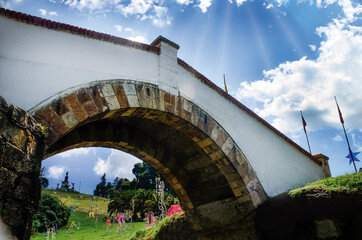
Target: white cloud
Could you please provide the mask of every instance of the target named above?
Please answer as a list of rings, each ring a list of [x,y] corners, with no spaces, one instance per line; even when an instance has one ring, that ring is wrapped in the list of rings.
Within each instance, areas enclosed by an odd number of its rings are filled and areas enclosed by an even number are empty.
[[[249,0],[236,0],[237,6],[239,7],[240,6],[247,1]]]
[[[353,146],[357,149],[355,150],[361,152],[362,150],[362,144],[361,146],[362,141],[362,137],[359,135],[357,135],[354,133],[351,134],[352,138],[352,140]],[[360,160],[362,160],[361,157]]]
[[[54,3],[56,3],[56,0],[49,0],[49,2]]]
[[[76,149],[69,150],[58,154],[57,156],[63,157],[64,158],[75,157],[79,155],[86,155],[93,149],[91,148],[74,148]]]
[[[188,5],[194,2],[191,0],[176,0],[177,3],[180,4]]]
[[[172,18],[166,13],[168,13],[168,9],[166,7],[154,6],[155,15],[153,16],[152,17],[153,21],[152,19],[154,25],[160,27],[164,27],[165,25],[169,25],[171,24],[171,20]]]
[[[133,32],[133,29],[128,27],[124,29],[125,31],[129,32]]]
[[[146,37],[142,35],[137,35],[135,36],[127,37],[127,39],[130,39],[128,40],[144,43],[148,43],[148,41]]]
[[[274,7],[273,4],[268,4],[266,7],[266,9],[269,9]]]
[[[126,5],[128,6],[120,5],[118,7],[123,15],[127,17],[129,15],[135,15],[139,14],[143,15],[144,14],[153,6],[154,2],[154,0],[131,0],[130,4]]]
[[[51,166],[50,168],[49,166],[48,173],[47,177],[56,179],[60,179],[60,178],[63,174],[65,169],[64,167],[56,166]]]
[[[98,175],[102,175],[105,173],[110,177],[124,177],[130,179],[130,180],[134,178],[132,171],[133,168],[135,163],[142,162],[139,159],[127,153],[112,149],[112,151],[110,155],[107,160],[102,160],[104,159],[99,158],[96,164],[93,169],[96,174]]]
[[[109,0],[68,0],[64,1],[64,4],[69,6],[73,8],[76,8],[80,10],[89,10],[91,11],[100,10],[111,7],[115,6],[121,1]]]
[[[58,16],[57,12],[53,11],[52,11],[48,13],[50,14],[48,15],[53,16]]]
[[[339,142],[343,141],[343,139],[338,133],[333,139],[334,141]]]
[[[300,130],[299,110],[303,110],[304,116],[308,118],[311,124],[309,126],[314,130],[328,126],[337,126],[339,120],[333,96],[337,96],[344,117],[349,127],[362,130],[362,94],[362,86],[361,82],[362,70],[362,27],[352,25],[344,18],[334,20],[326,26],[317,28],[317,33],[324,39],[321,43],[319,49],[320,54],[316,60],[309,60],[305,57],[297,61],[282,63],[276,68],[264,72],[264,79],[253,82],[243,82],[237,92],[237,98],[242,101],[251,99],[258,102],[258,108],[254,110],[262,117],[267,119],[278,129],[285,132],[292,132]],[[353,19],[353,16],[346,19]]]
[[[23,0],[0,0],[0,7],[1,7],[5,8],[10,9],[15,5],[19,5],[23,3]]]
[[[316,46],[314,45],[308,45],[308,47],[312,50],[310,51],[314,51],[312,52],[316,51]]]
[[[199,0],[198,3],[199,3],[198,5],[202,12],[205,13],[206,13],[208,8],[211,6],[212,2],[212,0]]]
[[[122,26],[118,25],[114,25],[114,26],[118,32],[121,32],[122,30]]]
[[[43,9],[39,9],[38,11],[42,14],[40,15],[46,16],[47,12],[47,10]]]

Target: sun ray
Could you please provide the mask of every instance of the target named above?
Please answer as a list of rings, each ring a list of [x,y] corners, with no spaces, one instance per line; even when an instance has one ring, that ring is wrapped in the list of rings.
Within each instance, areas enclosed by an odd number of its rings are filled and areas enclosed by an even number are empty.
[[[258,44],[264,63],[264,64],[269,70],[271,67],[271,63],[269,55],[267,49],[266,44],[264,40],[265,39],[260,30],[259,25],[254,15],[253,11],[249,5],[250,4],[246,4],[247,10],[249,14],[249,17],[251,25],[255,35],[257,46]]]

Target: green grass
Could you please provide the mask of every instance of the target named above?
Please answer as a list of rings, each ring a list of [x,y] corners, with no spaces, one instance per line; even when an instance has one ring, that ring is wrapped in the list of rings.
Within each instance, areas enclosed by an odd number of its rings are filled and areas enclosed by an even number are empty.
[[[332,177],[324,179],[308,184],[303,187],[291,190],[287,193],[292,197],[295,197],[301,195],[307,195],[310,193],[314,194],[318,193],[322,195],[329,195],[333,192],[340,193],[362,193],[362,173],[356,173],[354,174],[350,174],[336,177],[332,178]]]
[[[90,240],[107,239],[129,239],[136,234],[136,231],[143,229],[145,222],[133,222],[134,230],[130,236],[126,238],[118,234],[119,224],[117,223],[112,224],[109,232],[107,232],[107,228],[106,221],[108,216],[107,213],[108,199],[106,198],[98,197],[85,194],[75,193],[56,190],[43,189],[42,192],[57,197],[67,207],[73,206],[77,209],[71,215],[66,226],[61,229],[58,229],[58,233],[55,236],[57,240],[61,239],[69,239],[73,240],[78,239]],[[32,236],[30,240],[45,240],[46,233],[37,233]],[[71,234],[66,234],[69,227],[73,221],[76,223],[80,223],[80,228],[72,230]],[[87,220],[89,208],[91,207],[96,216],[98,214],[98,221],[96,225],[94,217]],[[52,240],[52,235],[48,238]]]
[[[101,197],[84,194],[69,192],[58,190],[43,189],[42,192],[53,196],[59,198],[62,203],[66,206],[68,207],[72,206],[76,208],[77,211],[87,212],[91,210],[92,211],[96,214],[102,214],[106,215],[109,201],[109,199]]]
[[[156,238],[156,236],[160,230],[168,224],[172,222],[174,219],[175,218],[179,217],[179,216],[184,213],[177,213],[169,217],[167,217],[163,219],[159,222],[153,227],[149,229],[146,229],[138,230],[136,234],[138,236],[133,236],[132,240],[140,239],[145,240],[152,240]]]
[[[110,230],[111,231],[107,232],[106,217],[105,215],[98,215],[98,224],[95,223],[95,218],[91,218],[87,220],[88,214],[83,212],[76,212],[71,215],[67,225],[63,228],[58,230],[58,232],[55,236],[57,240],[62,239],[69,239],[73,240],[78,239],[90,240],[107,239],[130,239],[138,230],[143,229],[144,222],[136,222],[132,223],[134,227],[134,231],[133,231],[128,238],[123,237],[120,235],[118,233],[119,224],[117,223],[111,224]],[[70,235],[66,233],[72,221],[76,222],[76,223],[80,222],[80,226],[79,230],[74,228]],[[46,239],[45,233],[41,233],[32,236],[30,240],[42,240]],[[52,239],[52,235],[50,235],[49,239]]]

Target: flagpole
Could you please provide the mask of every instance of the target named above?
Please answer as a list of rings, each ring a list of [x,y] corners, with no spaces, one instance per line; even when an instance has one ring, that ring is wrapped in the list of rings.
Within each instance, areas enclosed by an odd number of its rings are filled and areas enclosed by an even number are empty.
[[[305,127],[306,124],[305,123],[302,113],[302,111],[300,111],[302,119],[303,124],[303,128],[306,136],[307,141],[310,154],[312,154],[311,151],[310,145],[307,133]]]
[[[344,123],[339,106],[337,101],[336,96],[334,96],[336,104],[337,104],[337,108],[339,113],[340,119],[344,132],[346,140],[348,145],[349,153],[351,155],[352,161],[356,172],[357,174],[357,169],[355,163],[352,151],[351,150],[348,138],[346,132],[344,125]]]
[[[225,92],[228,93],[226,82],[225,78],[225,74],[223,74],[224,82],[224,84]]]

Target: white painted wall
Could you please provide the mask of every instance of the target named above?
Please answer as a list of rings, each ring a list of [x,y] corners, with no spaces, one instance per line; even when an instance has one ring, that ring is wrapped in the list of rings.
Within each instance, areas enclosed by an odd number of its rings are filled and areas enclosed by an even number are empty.
[[[45,99],[61,91],[70,87],[96,80],[117,79],[129,79],[156,83],[158,79],[158,55],[153,53],[98,40],[88,38],[74,34],[51,30],[11,20],[0,16],[0,95],[9,101],[25,109],[29,109]]]
[[[251,117],[235,105],[219,95],[218,93],[193,77],[190,73],[181,67],[179,67],[177,80],[182,95],[189,99],[207,112],[226,130],[236,143],[249,161],[257,175],[268,196],[273,196],[291,189],[305,185],[305,184],[325,177],[321,167],[312,161],[290,144],[262,124]]]
[[[22,23],[0,17],[0,95],[10,102],[25,109],[30,109],[44,100],[68,88],[98,80],[125,79],[147,82],[159,85],[161,89],[174,93],[180,91],[181,95],[189,99],[207,112],[227,131],[246,156],[260,180],[268,196],[274,196],[289,189],[294,188],[324,177],[322,169],[303,154],[269,129],[244,112],[197,79],[182,67],[177,64],[177,51],[167,44],[161,45],[161,55],[97,40],[91,39],[68,33],[51,30]]]

